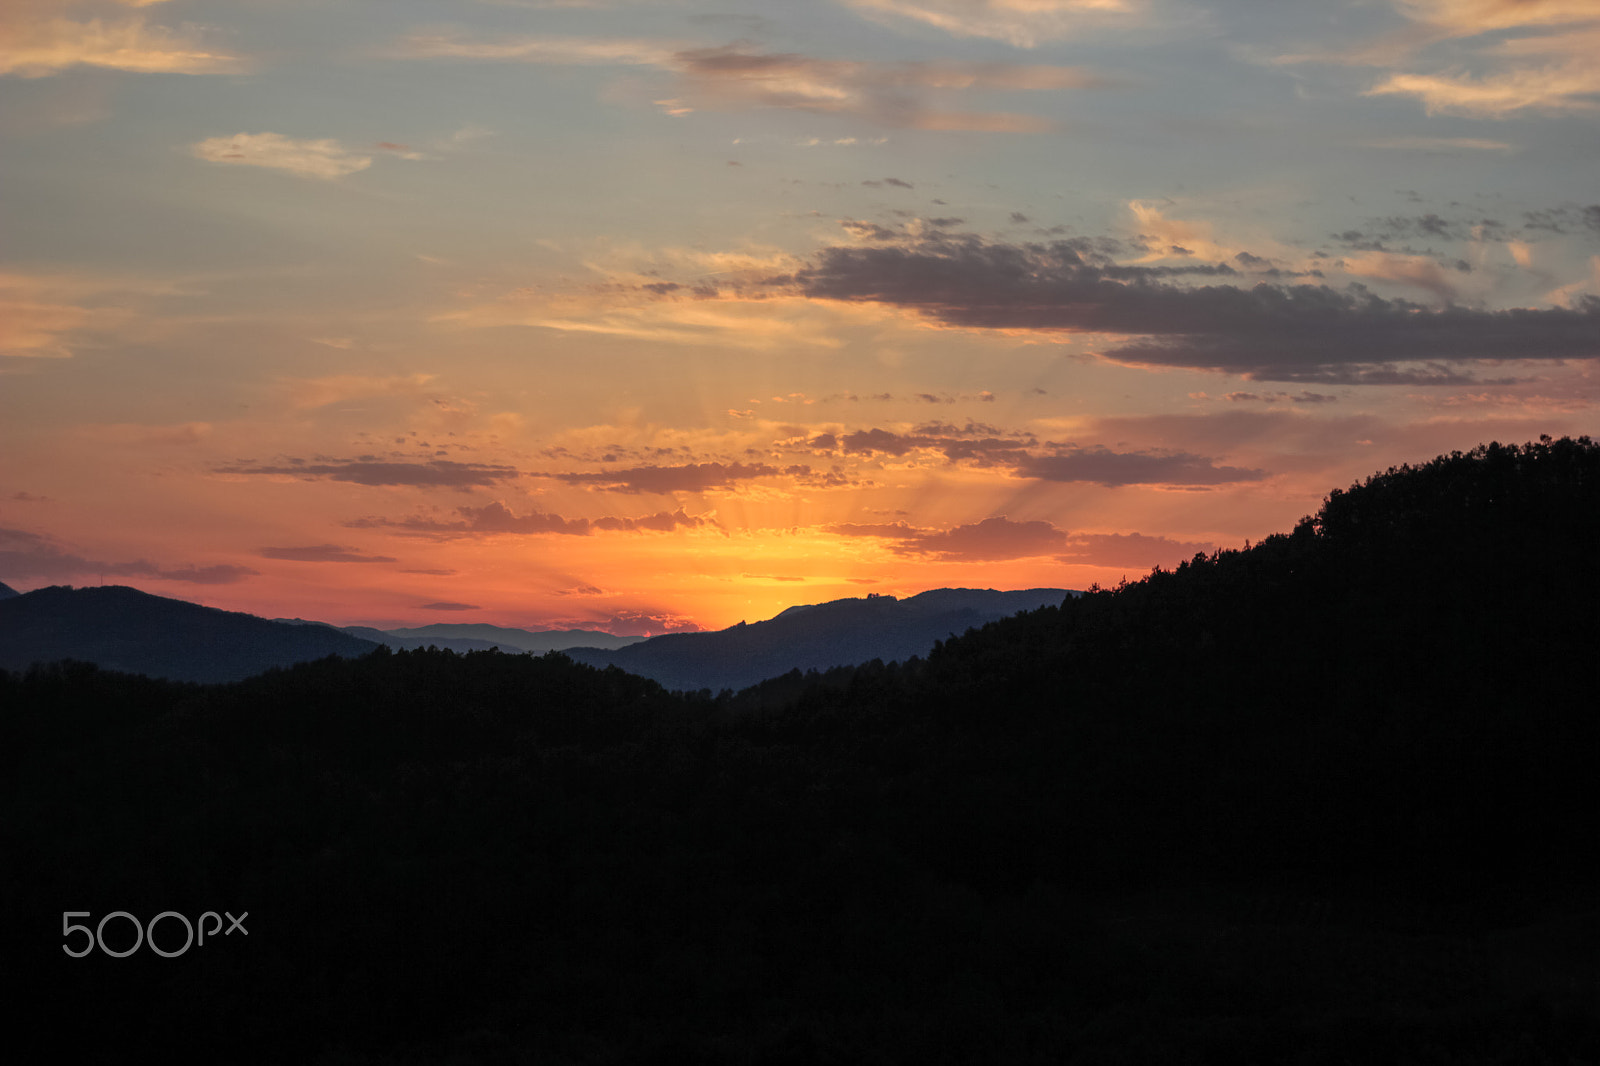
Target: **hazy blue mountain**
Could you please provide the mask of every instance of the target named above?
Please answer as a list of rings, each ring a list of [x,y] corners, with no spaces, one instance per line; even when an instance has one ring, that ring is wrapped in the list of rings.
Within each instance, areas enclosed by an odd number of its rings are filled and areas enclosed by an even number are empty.
[[[473,651],[496,650],[511,654],[522,654],[526,649],[505,641],[492,641],[460,637],[454,638],[446,637],[416,638],[397,636],[387,631],[367,626],[335,626],[330,623],[315,620],[278,618],[274,620],[296,625],[320,626],[389,647],[392,650],[410,650],[431,647],[462,653]]]
[[[483,623],[437,623],[419,627],[400,628],[384,631],[390,636],[410,642],[407,646],[424,646],[431,644],[441,647],[452,646],[444,642],[468,640],[497,645],[504,650],[523,650],[537,653],[578,647],[611,650],[642,642],[646,638],[630,636],[615,636],[605,632],[576,629],[568,630],[532,631]]]
[[[8,586],[0,582],[0,600],[14,598],[20,595],[17,591]]]
[[[272,668],[332,655],[363,656],[377,645],[329,627],[289,624],[152,595],[124,586],[85,587],[53,586],[0,600],[0,668],[20,670],[34,663],[70,659],[94,663],[104,668],[178,680],[212,682],[239,680]]]
[[[674,689],[739,689],[793,670],[825,669],[880,659],[886,662],[927,655],[936,641],[1023,611],[1060,604],[1072,592],[1062,589],[1001,590],[937,589],[904,599],[878,595],[789,608],[771,619],[710,633],[667,634],[614,650],[587,647],[567,649],[566,654],[576,661],[596,666],[615,665]]]

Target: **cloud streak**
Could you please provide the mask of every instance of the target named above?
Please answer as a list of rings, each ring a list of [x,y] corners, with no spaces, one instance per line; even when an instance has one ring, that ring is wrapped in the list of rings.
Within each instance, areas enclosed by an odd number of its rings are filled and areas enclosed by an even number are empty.
[[[331,139],[293,139],[277,133],[265,132],[256,134],[245,133],[205,139],[191,146],[191,154],[204,161],[226,165],[249,166],[280,170],[303,177],[332,180],[366,169],[372,162],[372,156],[357,154]]]
[[[217,74],[242,72],[247,66],[242,58],[221,50],[211,42],[215,34],[203,27],[185,24],[174,29],[151,24],[146,16],[98,17],[80,21],[58,16],[53,9],[59,5],[17,0],[8,0],[6,12],[0,13],[0,74],[40,79],[79,66],[143,73]]]
[[[714,462],[661,466],[643,466],[614,470],[537,474],[575,485],[586,485],[607,491],[634,494],[640,493],[666,495],[728,489],[741,482],[759,479],[783,477],[810,488],[832,488],[855,483],[837,471],[819,471],[806,464],[793,464],[783,467],[762,463]]]
[[[248,476],[287,476],[307,480],[323,479],[372,486],[445,487],[460,489],[492,486],[519,476],[519,470],[509,466],[436,460],[427,462],[384,461],[373,458],[363,458],[355,460],[318,461],[294,459],[274,465],[243,462],[214,468],[213,473]]]
[[[52,580],[84,575],[127,577],[141,577],[203,585],[223,585],[236,583],[260,572],[248,567],[226,564],[195,566],[164,567],[145,559],[119,562],[90,559],[69,551],[51,537],[22,530],[0,528],[0,574],[6,578],[29,577]]]
[[[1600,49],[1600,8],[1588,0],[1392,0],[1409,25],[1346,51],[1319,50],[1277,57],[1276,63],[1318,62],[1396,68],[1364,92],[1368,96],[1410,96],[1420,101],[1428,114],[1450,114],[1489,119],[1506,119],[1527,112],[1592,112],[1600,108],[1600,70],[1593,58]],[[1415,70],[1418,61],[1432,49],[1453,48],[1448,65],[1428,71]],[[1460,61],[1462,51],[1471,57],[1470,68]],[[1545,30],[1506,37],[1509,31]]]
[[[875,524],[840,523],[823,527],[824,531],[838,536],[875,538],[890,541],[890,550],[899,555],[932,557],[936,561],[995,561],[1054,555],[1066,546],[1067,534],[1046,521],[1013,521],[1003,515],[942,530],[922,529],[905,523]]]
[[[1019,48],[1032,48],[1044,42],[1079,37],[1096,30],[1137,28],[1149,23],[1150,5],[1140,0],[840,0],[862,16],[887,25],[906,23],[934,28],[957,37],[974,37],[998,40]]]
[[[394,519],[375,517],[361,518],[345,523],[348,528],[387,529],[401,533],[443,540],[504,535],[539,535],[546,534],[588,536],[598,532],[672,532],[680,529],[721,528],[714,519],[686,514],[681,508],[672,512],[664,511],[636,518],[604,517],[598,519],[570,518],[534,511],[519,516],[499,500],[479,507],[457,508],[458,518],[445,520],[423,516]]]
[[[772,108],[863,117],[881,124],[903,128],[1003,132],[1042,132],[1055,128],[1053,121],[1033,115],[980,111],[949,106],[960,95],[976,91],[1052,91],[1099,88],[1113,83],[1107,78],[1076,67],[942,61],[884,63],[823,59],[795,53],[760,52],[743,43],[706,47],[640,39],[531,37],[516,39],[475,40],[446,35],[414,35],[389,53],[396,57],[529,62],[543,64],[649,67],[672,74],[672,86],[652,100],[670,114],[681,115],[697,110],[729,111]]]
[[[263,558],[286,561],[322,563],[326,562],[391,563],[398,561],[395,557],[364,554],[357,548],[328,544],[297,547],[263,547],[257,552]]]

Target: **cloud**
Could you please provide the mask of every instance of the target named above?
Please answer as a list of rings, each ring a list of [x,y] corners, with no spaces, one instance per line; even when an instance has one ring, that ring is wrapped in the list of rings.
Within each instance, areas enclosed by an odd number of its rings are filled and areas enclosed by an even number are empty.
[[[441,539],[509,534],[526,535],[551,534],[585,536],[598,532],[671,532],[681,528],[721,528],[714,519],[686,514],[682,509],[634,518],[604,517],[598,519],[566,518],[554,514],[535,512],[518,515],[498,500],[480,507],[462,507],[457,509],[458,518],[449,520],[420,516],[398,519],[371,517],[353,520],[344,524],[349,528],[387,528],[405,533]]]
[[[1140,237],[1151,250],[1144,260],[1158,260],[1173,255],[1179,255],[1220,261],[1229,258],[1230,250],[1219,245],[1213,238],[1213,228],[1210,223],[1167,218],[1162,210],[1155,205],[1140,201],[1130,201],[1128,205],[1140,228]]]
[[[436,602],[418,605],[418,609],[440,611],[471,611],[483,609],[477,605],[457,602]]]
[[[409,375],[378,377],[355,375],[339,375],[313,379],[292,380],[286,383],[292,405],[298,409],[310,409],[359,398],[401,395],[418,395],[437,375],[420,373]]]
[[[1510,153],[1517,150],[1515,146],[1506,142],[1482,138],[1454,137],[1402,136],[1370,139],[1360,142],[1364,147],[1443,153],[1458,151],[1487,151]]]
[[[135,317],[134,302],[151,297],[180,295],[180,290],[173,285],[144,279],[65,274],[49,275],[0,272],[0,355],[14,357],[70,358],[74,351],[73,334],[97,333],[115,330],[126,331]]]
[[[65,336],[91,324],[97,315],[89,308],[69,304],[48,302],[8,294],[3,286],[4,279],[0,279],[0,354],[17,357],[67,358],[73,354],[66,342]]]
[[[1492,31],[1542,25],[1556,25],[1593,21],[1599,18],[1592,0],[1394,0],[1395,6],[1410,19],[1443,29],[1455,36],[1472,36]]]
[[[392,563],[397,561],[394,557],[364,554],[354,547],[345,547],[329,544],[300,547],[266,547],[259,549],[258,554],[264,558],[289,561],[308,562]]]
[[[1367,90],[1365,95],[1407,95],[1419,98],[1428,114],[1455,114],[1484,118],[1504,118],[1525,110],[1592,112],[1600,108],[1600,68],[1587,56],[1548,66],[1517,66],[1492,75],[1477,78],[1457,73],[1423,74],[1394,74]],[[1589,34],[1594,48],[1600,48],[1600,34]],[[1554,47],[1547,54],[1560,54]]]
[[[1005,469],[1014,477],[1059,482],[1092,483],[1112,487],[1133,485],[1204,486],[1262,480],[1264,471],[1217,465],[1209,458],[1185,452],[1161,451],[1114,451],[1101,446],[1084,447],[1067,443],[1040,443],[1032,436],[1000,435],[995,427],[970,422],[965,428],[944,423],[929,423],[907,434],[876,428],[845,433],[822,433],[806,441],[809,447],[823,452],[900,457],[919,452],[942,455],[949,463],[968,463],[976,467]]]
[[[1394,0],[1394,6],[1411,24],[1349,50],[1318,50],[1276,58],[1277,63],[1324,62],[1396,68],[1364,93],[1369,96],[1396,95],[1417,97],[1429,114],[1456,114],[1500,120],[1529,110],[1552,113],[1592,111],[1600,107],[1600,69],[1592,59],[1600,50],[1600,9],[1590,0]],[[1452,42],[1475,42],[1453,46],[1447,66],[1427,71],[1413,69],[1434,48]],[[1459,59],[1465,51],[1481,73],[1469,73]],[[1507,31],[1557,30],[1508,36]]]
[[[86,427],[84,432],[88,436],[120,447],[153,445],[186,447],[196,445],[204,441],[211,435],[213,428],[210,423],[192,422],[167,425],[117,423]]]
[[[1158,565],[1172,566],[1197,554],[1210,554],[1217,546],[1207,542],[1182,542],[1163,537],[1133,533],[1129,534],[1077,534],[1070,538],[1065,550],[1057,557],[1064,562],[1100,566],[1148,569]]]
[[[1347,274],[1406,285],[1422,289],[1434,295],[1441,303],[1448,304],[1455,299],[1459,291],[1455,280],[1434,258],[1418,255],[1405,255],[1382,251],[1373,251],[1356,256],[1346,256],[1343,261],[1343,268]]]
[[[46,77],[80,65],[131,72],[199,74],[237,73],[247,68],[243,58],[220,50],[211,40],[216,34],[206,28],[186,23],[174,29],[149,24],[147,16],[98,17],[79,22],[59,15],[55,9],[65,5],[26,0],[8,0],[0,16],[0,74],[33,78]]]
[[[845,454],[904,456],[913,452],[926,451],[942,454],[949,461],[976,460],[982,465],[994,465],[994,461],[1021,456],[1023,450],[1037,442],[1032,436],[999,436],[1000,431],[994,427],[970,422],[964,428],[937,422],[920,426],[907,433],[875,428],[837,434],[820,434],[808,440],[808,446],[824,453],[841,452]]]
[[[1285,401],[1297,404],[1319,404],[1337,402],[1338,397],[1334,395],[1304,391],[1296,395],[1282,392],[1259,393],[1236,391],[1227,394],[1222,398],[1230,402],[1249,402],[1274,403]],[[1204,398],[1204,394],[1190,394]]]
[[[942,531],[922,529],[905,523],[869,524],[840,523],[822,527],[825,532],[843,536],[880,538],[892,541],[889,550],[902,555],[932,556],[938,561],[992,561],[1051,555],[1060,552],[1066,544],[1067,534],[1045,521],[1015,522],[1004,516],[996,516],[971,524],[961,525]]]
[[[1570,308],[1483,310],[1450,304],[1432,309],[1406,300],[1381,298],[1358,284],[1339,291],[1325,284],[1190,285],[1178,283],[1184,275],[1228,277],[1239,273],[1225,264],[1176,267],[1116,263],[1078,239],[1014,245],[967,234],[935,235],[893,246],[835,246],[821,249],[796,273],[767,280],[765,287],[817,299],[882,305],[915,311],[932,321],[956,328],[1048,333],[1088,333],[1141,338],[1097,353],[1124,364],[1222,370],[1273,380],[1325,380],[1328,368],[1355,365],[1387,368],[1397,362],[1527,359],[1552,360],[1600,358],[1600,299],[1576,295]]]
[[[478,40],[437,34],[412,36],[388,53],[397,58],[443,58],[646,67],[671,73],[672,87],[649,94],[652,102],[676,116],[699,110],[736,111],[760,107],[860,116],[885,125],[905,128],[1010,132],[1036,132],[1055,128],[1053,122],[1036,116],[948,108],[957,95],[974,91],[1054,91],[1103,87],[1111,81],[1081,68],[949,61],[881,63],[822,59],[794,53],[759,52],[742,42],[709,48],[645,39],[536,37]]]
[[[840,0],[865,17],[890,26],[902,21],[935,28],[956,37],[977,37],[1001,41],[1019,48],[1032,48],[1045,41],[1080,37],[1091,31],[1140,27],[1150,20],[1150,5],[1140,0]]]
[[[601,629],[619,636],[648,636],[673,632],[703,632],[701,625],[680,616],[651,610],[623,610],[599,624]]]
[[[1216,465],[1208,458],[1183,452],[1115,452],[1103,447],[1078,448],[1068,446],[1053,454],[1024,456],[1015,466],[1017,476],[1056,482],[1081,482],[1113,487],[1140,485],[1204,486],[1263,480],[1267,476],[1265,471]]]
[[[610,491],[629,493],[671,494],[681,492],[702,492],[713,489],[726,489],[741,481],[778,476],[805,476],[813,474],[812,467],[798,465],[781,468],[762,463],[755,464],[708,462],[669,466],[646,466],[607,471],[560,473],[538,475],[574,484],[590,485]]]
[[[191,153],[198,158],[214,163],[262,167],[281,170],[304,177],[333,180],[369,167],[373,161],[370,156],[357,154],[331,139],[298,140],[274,133],[265,132],[257,134],[241,133],[228,137],[212,137],[191,145]]]
[[[29,577],[60,579],[81,575],[140,577],[205,585],[231,584],[260,573],[248,567],[226,564],[198,567],[191,564],[177,567],[164,567],[146,560],[115,562],[90,559],[69,551],[51,537],[21,530],[0,528],[0,574],[8,578]]]
[[[427,462],[383,461],[370,457],[360,459],[311,462],[299,459],[290,459],[279,465],[263,465],[247,461],[228,466],[214,468],[214,473],[253,476],[290,476],[305,480],[326,479],[372,486],[448,487],[461,489],[492,486],[520,475],[518,470],[508,466],[435,460]]]

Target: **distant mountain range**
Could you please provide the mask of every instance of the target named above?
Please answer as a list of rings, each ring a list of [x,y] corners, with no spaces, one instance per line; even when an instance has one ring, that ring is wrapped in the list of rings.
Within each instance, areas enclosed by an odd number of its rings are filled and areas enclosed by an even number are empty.
[[[70,587],[52,586],[0,600],[0,669],[21,670],[34,663],[70,659],[93,663],[103,668],[183,681],[222,682],[242,679],[272,668],[333,655],[356,657],[374,651],[377,645],[330,627],[288,624],[148,594],[125,586]]]
[[[10,599],[22,595],[4,583],[0,583],[0,600]]]
[[[398,650],[434,647],[460,652],[496,649],[508,653],[530,652],[538,654],[580,646],[614,650],[641,641],[644,637],[613,635],[602,631],[576,630],[533,631],[482,623],[443,623],[417,627],[386,630],[363,626],[334,627],[328,623],[295,618],[275,620],[291,624],[324,626]]]
[[[739,689],[795,669],[823,669],[879,659],[891,662],[929,653],[935,641],[1022,611],[1060,603],[1069,593],[1058,588],[1017,591],[939,589],[905,599],[879,595],[790,608],[772,619],[710,633],[673,634],[647,639],[584,630],[534,631],[483,624],[441,624],[389,630],[294,619],[267,619],[148,594],[126,586],[49,587],[22,594],[0,584],[0,669],[23,670],[33,663],[73,659],[115,670],[183,681],[225,682],[329,655],[362,656],[383,645],[398,651],[433,646],[459,652],[495,649],[514,654],[563,651],[577,661],[600,667],[614,664],[674,689]]]
[[[880,659],[886,662],[927,655],[937,641],[1023,611],[1058,605],[1073,592],[1063,589],[1043,588],[1017,591],[937,589],[901,600],[884,594],[789,608],[771,619],[708,633],[666,634],[618,649],[570,648],[564,653],[579,662],[595,666],[615,665],[631,673],[653,679],[670,689],[741,689],[792,670],[822,670]]]
[[[644,641],[645,637],[617,636],[605,632],[576,629],[568,630],[533,631],[481,623],[470,624],[439,623],[420,627],[392,629],[384,632],[394,638],[425,643],[437,643],[439,639],[470,639],[498,645],[504,650],[522,650],[538,654],[580,646],[607,649],[616,649]]]

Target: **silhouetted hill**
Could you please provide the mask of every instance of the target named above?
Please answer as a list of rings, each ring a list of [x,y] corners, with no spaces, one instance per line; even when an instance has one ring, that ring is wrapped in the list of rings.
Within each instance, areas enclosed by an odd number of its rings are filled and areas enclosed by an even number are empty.
[[[879,659],[888,662],[926,655],[936,641],[1021,611],[1058,603],[1072,593],[1062,589],[1003,590],[937,589],[901,600],[891,596],[870,596],[788,608],[771,619],[710,633],[668,634],[612,651],[583,647],[566,651],[573,660],[595,666],[613,665],[681,691],[740,689],[794,670],[821,670]]]
[[[1600,1061],[1595,982],[1600,813],[1597,633],[1600,447],[1586,438],[1459,452],[1339,491],[1291,532],[942,639],[925,658],[789,675],[716,699],[552,656],[414,651],[317,660],[224,686],[178,685],[72,666],[0,674],[0,975],[6,1002],[25,1002],[6,1039],[18,1061],[124,1061],[129,1047],[183,1045],[195,1059],[223,1062],[912,1063],[1592,1063]],[[166,911],[248,913],[249,936],[214,936],[182,956],[70,957],[114,910],[148,923]],[[111,917],[101,936],[116,951],[135,944],[129,917]],[[170,951],[185,934],[170,915],[156,931]]]
[[[0,600],[13,598],[22,595],[4,583],[0,583]]]
[[[84,587],[52,586],[0,601],[0,667],[20,670],[34,663],[71,659],[115,670],[183,681],[215,682],[237,680],[264,670],[331,655],[360,656],[373,650],[374,644],[328,628],[286,624],[153,595],[125,586]]]
[[[482,623],[438,623],[420,627],[398,628],[385,631],[392,636],[408,642],[416,641],[423,646],[443,640],[472,640],[499,646],[504,650],[514,649],[542,654],[549,651],[578,647],[605,649],[620,648],[643,641],[642,637],[616,636],[609,633],[577,629],[534,631]]]

